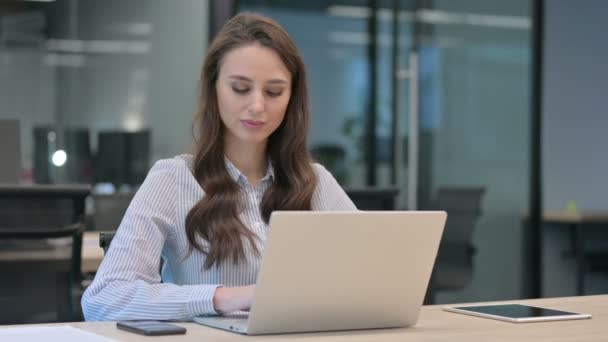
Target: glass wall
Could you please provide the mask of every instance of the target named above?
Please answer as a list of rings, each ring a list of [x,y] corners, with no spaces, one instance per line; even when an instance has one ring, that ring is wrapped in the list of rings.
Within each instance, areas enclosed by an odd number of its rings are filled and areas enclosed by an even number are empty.
[[[309,143],[312,152],[328,166],[342,184],[352,186],[363,185],[365,181],[364,149],[365,119],[369,108],[370,92],[369,75],[367,21],[365,17],[338,17],[331,14],[331,6],[327,7],[319,1],[306,2],[290,1],[239,1],[240,11],[252,11],[268,15],[278,21],[290,34],[295,41],[303,57],[308,73],[312,113]]]
[[[398,209],[445,209],[450,216],[443,243],[465,243],[475,266],[470,275],[466,269],[459,275],[458,264],[450,266],[455,278],[467,279],[450,291],[439,291],[436,301],[445,302],[515,298],[522,296],[522,241],[523,213],[528,211],[530,159],[531,1],[448,0],[444,1],[314,1],[306,2],[241,0],[239,10],[259,12],[273,17],[289,31],[301,50],[310,75],[312,112],[311,148],[328,145],[346,151],[346,168],[331,170],[340,173],[343,169],[347,174],[339,179],[346,188],[366,185],[399,187]],[[365,158],[366,148],[372,142],[375,146],[375,159]],[[372,139],[368,139],[370,114],[375,118]]]
[[[528,207],[530,159],[530,49],[532,0],[381,0],[334,0],[330,1],[238,0],[239,11],[254,11],[271,16],[285,27],[297,43],[308,69],[312,111],[310,149],[346,188],[394,186],[400,190],[396,209],[447,209],[452,218],[457,217],[450,205],[470,203],[466,234],[453,233],[471,246],[474,271],[463,287],[438,293],[438,302],[516,298],[521,295],[522,219]],[[19,120],[21,163],[20,181],[46,183],[85,182],[108,185],[96,188],[101,192],[129,189],[139,184],[153,161],[190,151],[191,124],[201,63],[207,43],[208,0],[106,0],[58,0],[49,2],[9,1],[0,5],[0,120]],[[472,194],[477,199],[466,203],[462,194]],[[374,147],[374,158],[370,158],[369,147]]]
[[[420,94],[418,198],[419,208],[425,209],[444,205],[455,208],[451,223],[456,225],[457,220],[468,220],[467,214],[461,214],[460,207],[469,204],[473,209],[475,191],[479,189],[480,205],[477,221],[472,220],[475,268],[470,286],[458,292],[439,294],[439,301],[458,301],[470,298],[481,300],[500,298],[516,298],[521,296],[523,253],[523,216],[529,207],[530,141],[531,21],[531,1],[433,1],[433,7],[417,10],[422,21],[420,45],[418,52],[420,64]],[[440,203],[448,199],[442,189],[451,189],[462,193],[458,203],[449,205]],[[447,229],[444,238],[459,240],[459,236],[453,236]]]
[[[194,111],[200,66],[207,43],[208,2],[204,0],[165,1],[161,0],[104,1],[86,0],[58,0],[49,2],[11,1],[0,3],[0,14],[3,24],[0,36],[0,119],[19,120],[22,170],[20,176],[21,182],[54,183],[77,182],[108,182],[118,186],[139,184],[153,161],[189,151],[191,138],[191,122]]]

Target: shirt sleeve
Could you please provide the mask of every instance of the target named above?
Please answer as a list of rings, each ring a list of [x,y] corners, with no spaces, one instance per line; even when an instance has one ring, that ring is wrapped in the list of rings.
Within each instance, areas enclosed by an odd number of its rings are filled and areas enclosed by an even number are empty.
[[[323,166],[321,164],[315,163],[313,166],[317,175],[318,181],[317,186],[313,195],[311,206],[312,206],[312,210],[325,211],[356,211],[357,209],[352,201],[330,172]]]
[[[162,283],[159,271],[162,250],[165,241],[174,228],[176,199],[175,160],[161,160],[153,166],[131,203],[118,229],[107,254],[104,258],[94,280],[83,295],[81,302],[86,321],[143,319],[164,320],[190,320],[193,316],[205,314],[215,314],[213,306],[213,297],[218,284],[194,285],[179,285],[168,283]]]

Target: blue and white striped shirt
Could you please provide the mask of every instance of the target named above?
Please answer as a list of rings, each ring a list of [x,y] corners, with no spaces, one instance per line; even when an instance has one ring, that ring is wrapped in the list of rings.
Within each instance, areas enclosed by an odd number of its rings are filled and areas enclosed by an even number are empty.
[[[205,255],[194,249],[191,255],[184,260],[189,244],[186,234],[185,221],[188,212],[205,194],[192,174],[192,155],[181,155],[172,159],[160,160],[154,165],[132,201],[122,221],[94,280],[83,295],[82,306],[86,320],[124,320],[128,319],[189,320],[194,316],[214,313],[213,298],[217,286],[241,286],[255,284],[262,257],[255,254],[249,244],[245,244],[246,262],[236,265],[230,262],[217,264],[208,270],[204,270]],[[242,222],[258,236],[257,242],[259,250],[263,251],[268,227],[262,218],[259,206],[265,191],[273,181],[274,173],[270,163],[266,174],[255,189],[230,161],[226,159],[227,168],[231,176],[242,189],[244,208],[239,215]],[[318,178],[318,183],[312,198],[312,210],[356,210],[355,206],[330,173],[321,165],[315,163],[314,168]],[[159,272],[161,256],[164,261],[161,274]],[[201,246],[207,243],[201,239]]]

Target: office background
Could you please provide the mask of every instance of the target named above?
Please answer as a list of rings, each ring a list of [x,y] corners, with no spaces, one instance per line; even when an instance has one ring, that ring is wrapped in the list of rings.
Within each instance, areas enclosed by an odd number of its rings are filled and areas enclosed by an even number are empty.
[[[416,196],[418,209],[437,208],[442,188],[481,189],[475,214],[471,220],[474,270],[464,288],[437,292],[436,301],[443,303],[521,298],[528,295],[526,265],[532,262],[526,250],[527,229],[526,218],[530,209],[533,137],[532,116],[533,100],[542,101],[542,210],[579,212],[608,210],[606,178],[608,163],[603,150],[607,143],[608,114],[603,103],[608,75],[608,49],[602,36],[608,25],[603,21],[608,5],[604,0],[542,1],[542,73],[535,75],[534,10],[537,0],[365,1],[266,1],[60,0],[44,2],[12,0],[0,4],[0,120],[19,120],[19,163],[17,181],[21,183],[90,183],[97,194],[132,193],[154,161],[190,151],[191,123],[200,68],[215,20],[221,24],[220,12],[255,11],[272,16],[288,30],[300,48],[310,76],[312,111],[310,146],[347,188],[397,186],[397,209],[408,209],[409,145],[410,87],[406,80],[394,80],[396,70],[410,68],[410,52],[419,53],[419,152]],[[542,242],[542,296],[574,295],[576,262],[565,254],[571,241],[567,230],[545,224]],[[607,293],[608,272],[587,274],[586,293]],[[591,230],[589,238],[600,249],[606,249],[605,229]],[[532,98],[534,75],[542,76],[540,98]],[[57,167],[56,150],[67,150],[67,162]],[[87,209],[92,217],[96,208],[89,200]],[[395,135],[395,118],[399,118],[399,132]]]

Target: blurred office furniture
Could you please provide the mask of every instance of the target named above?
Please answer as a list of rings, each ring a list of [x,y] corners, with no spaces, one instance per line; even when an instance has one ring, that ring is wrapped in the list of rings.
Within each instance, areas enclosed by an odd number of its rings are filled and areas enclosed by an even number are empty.
[[[139,186],[142,183],[148,171],[150,155],[150,144],[151,134],[149,130],[144,130],[136,132],[114,131],[99,132],[98,137],[98,149],[96,154],[95,167],[95,183],[103,183],[101,182],[113,183],[117,189],[123,185]]]
[[[129,192],[127,193],[119,193],[107,194],[93,193],[92,195],[94,211],[92,221],[94,230],[99,230],[108,231],[117,229],[134,195],[134,192]]]
[[[342,146],[330,144],[313,146],[310,150],[311,156],[317,162],[323,165],[336,179],[341,184],[346,184],[348,172],[346,164],[346,151]]]
[[[0,168],[0,183],[15,184],[19,182],[19,175],[21,168],[20,128],[19,120],[0,119],[0,161],[2,165]]]
[[[608,211],[602,212],[545,212],[543,215],[543,223],[569,227],[572,249],[564,254],[567,256],[575,258],[577,267],[576,274],[576,291],[577,295],[584,295],[585,291],[585,274],[591,272],[599,272],[608,273],[608,250],[604,249],[592,249],[588,247],[587,230],[594,228],[604,229],[608,230]]]
[[[105,231],[99,233],[99,247],[103,248],[104,254],[106,254],[116,233],[115,231]]]
[[[485,191],[485,187],[440,187],[437,193],[435,209],[446,211],[448,215],[445,228],[427,293],[426,304],[435,304],[435,296],[438,291],[463,289],[471,282],[474,268],[473,259],[475,251],[472,241],[474,228],[481,214],[481,200]]]
[[[103,259],[104,251],[99,245],[100,237],[100,232],[94,231],[85,231],[83,234],[81,260],[81,271],[87,279],[83,280],[83,284],[87,286],[93,279],[93,274],[96,273]]]
[[[0,284],[0,324],[64,321],[80,320],[81,272],[82,223],[84,216],[84,202],[90,191],[90,187],[83,185],[38,185],[34,186],[0,185],[0,272],[3,280]]]
[[[65,128],[61,130],[55,127],[47,126],[34,127],[34,178],[36,183],[40,184],[91,183],[93,179],[93,159],[90,146],[90,137],[88,129],[84,128]],[[64,165],[58,166],[53,163],[53,154],[59,150],[63,150],[66,154],[67,158]]]
[[[366,188],[345,188],[345,191],[356,207],[360,210],[396,210],[396,198],[399,193],[399,189],[395,187],[388,187],[384,188],[376,187],[370,187]]]

